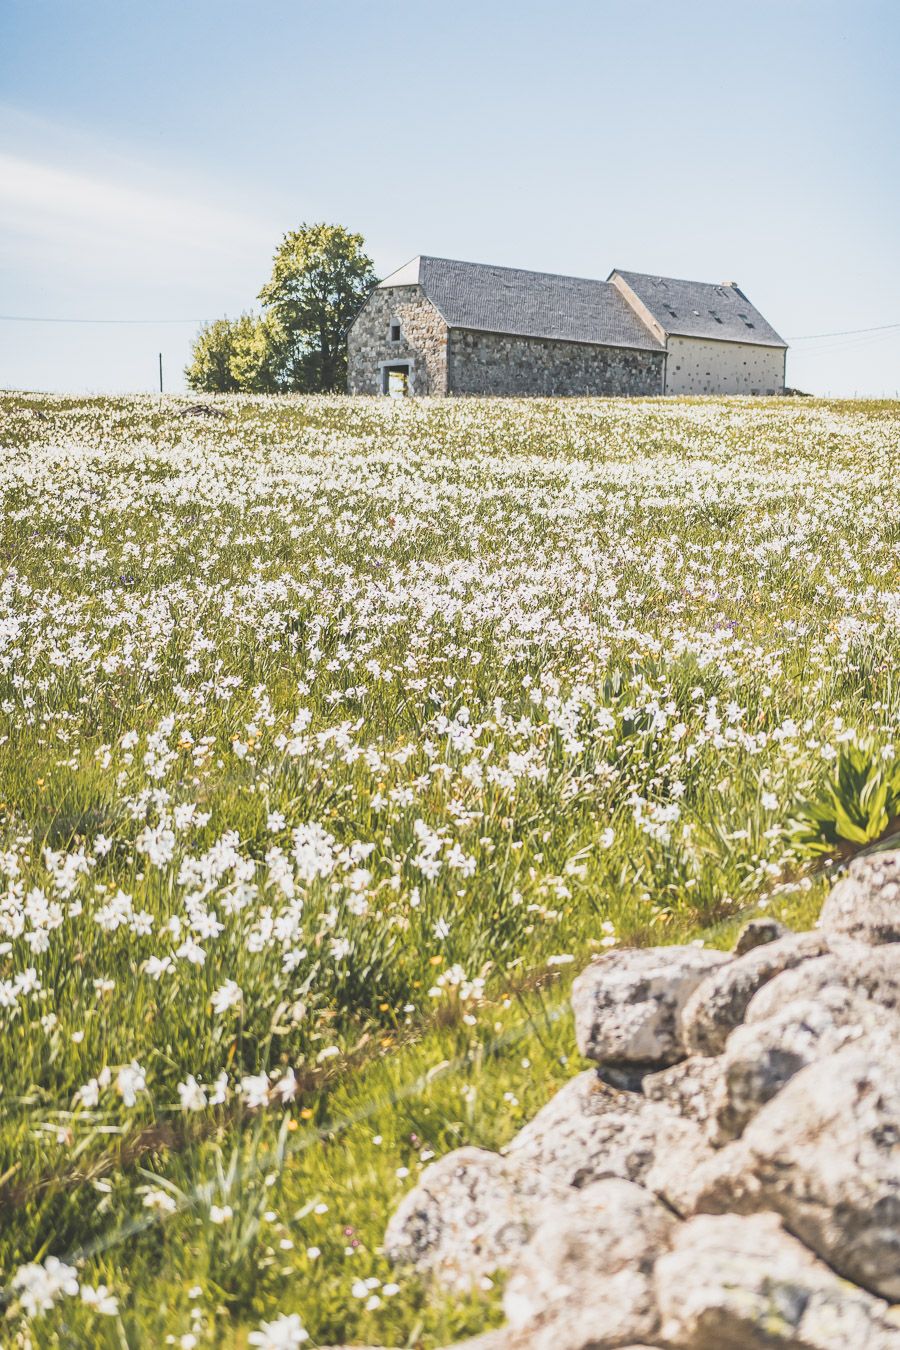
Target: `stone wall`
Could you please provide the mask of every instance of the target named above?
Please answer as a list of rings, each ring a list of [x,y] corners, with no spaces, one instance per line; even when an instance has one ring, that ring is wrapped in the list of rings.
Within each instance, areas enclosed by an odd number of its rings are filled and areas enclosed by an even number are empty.
[[[720,394],[771,395],[784,393],[785,349],[752,344],[674,336],[668,338],[668,355],[666,377],[666,394]]]
[[[443,395],[447,393],[447,326],[435,307],[427,299],[418,285],[375,289],[348,333],[348,393],[353,394],[382,394],[382,366],[410,362],[409,393],[416,395]],[[400,341],[392,341],[390,337],[391,322],[400,320]]]
[[[556,396],[599,395],[655,395],[663,392],[663,352],[658,352],[515,336],[454,328],[450,333],[449,356],[449,393],[463,395]]]
[[[900,1060],[900,849],[858,856],[827,898],[816,931],[792,934],[770,918],[756,918],[743,929],[731,954],[694,945],[614,950],[596,958],[571,989],[578,1050],[596,1066],[573,1077],[499,1153],[469,1146],[446,1153],[419,1176],[388,1225],[383,1248],[389,1260],[458,1291],[505,1270],[505,1326],[455,1350],[759,1350],[777,1346],[802,1350],[900,1350]]]

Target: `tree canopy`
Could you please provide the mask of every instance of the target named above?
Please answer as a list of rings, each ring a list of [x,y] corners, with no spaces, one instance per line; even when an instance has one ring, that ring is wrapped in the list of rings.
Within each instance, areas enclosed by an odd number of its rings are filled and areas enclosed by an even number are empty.
[[[346,376],[346,329],[377,280],[371,259],[364,253],[364,239],[341,226],[319,223],[301,226],[285,235],[274,256],[271,276],[258,295],[264,306],[263,315],[242,314],[237,320],[219,319],[201,329],[194,346],[192,360],[185,372],[189,387],[207,392],[336,391],[344,388]]]
[[[233,355],[236,323],[224,318],[202,326],[194,344],[191,363],[184,369],[189,388],[205,392],[234,392],[240,387],[231,370],[231,359]]]

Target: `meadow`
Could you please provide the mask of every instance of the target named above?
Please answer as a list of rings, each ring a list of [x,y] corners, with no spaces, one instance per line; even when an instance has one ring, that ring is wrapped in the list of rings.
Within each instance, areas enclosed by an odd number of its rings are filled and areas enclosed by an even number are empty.
[[[498,1147],[578,1068],[565,996],[570,978],[594,953],[623,943],[730,942],[743,918],[764,911],[799,927],[813,923],[837,857],[894,827],[900,798],[895,749],[900,721],[899,405],[810,401],[420,401],[229,397],[195,417],[186,398],[77,399],[7,394],[0,409],[0,1343],[20,1347],[283,1347],[351,1341],[432,1348],[497,1321],[499,1280],[454,1299],[387,1265],[379,1246],[389,1213],[431,1159],[465,1142]]]

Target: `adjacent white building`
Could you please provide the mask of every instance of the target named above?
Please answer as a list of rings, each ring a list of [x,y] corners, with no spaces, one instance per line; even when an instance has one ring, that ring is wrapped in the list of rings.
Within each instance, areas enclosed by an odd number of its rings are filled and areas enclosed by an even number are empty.
[[[665,348],[664,392],[670,394],[744,394],[767,395],[784,393],[787,344],[754,306],[735,282],[703,283],[614,269],[609,279]]]

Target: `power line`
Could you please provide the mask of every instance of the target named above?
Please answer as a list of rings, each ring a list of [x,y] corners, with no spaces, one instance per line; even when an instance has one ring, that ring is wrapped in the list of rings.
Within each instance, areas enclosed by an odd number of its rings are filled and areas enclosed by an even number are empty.
[[[874,327],[849,330],[838,330],[831,332],[797,336],[788,340],[793,342],[850,335],[879,332],[891,329],[900,328],[900,323],[894,323]]]
[[[122,318],[63,318],[36,316],[0,315],[0,321],[7,322],[72,324],[128,324],[145,325],[168,324],[196,324],[210,322],[206,319],[188,318],[179,319],[173,318],[142,318],[138,319]]]
[[[94,318],[5,315],[0,314],[0,322],[46,323],[59,324],[138,325],[201,324],[211,322],[204,318]],[[876,326],[846,330],[841,330],[790,337],[788,341],[795,342],[883,332],[894,329],[900,329],[900,322]]]

